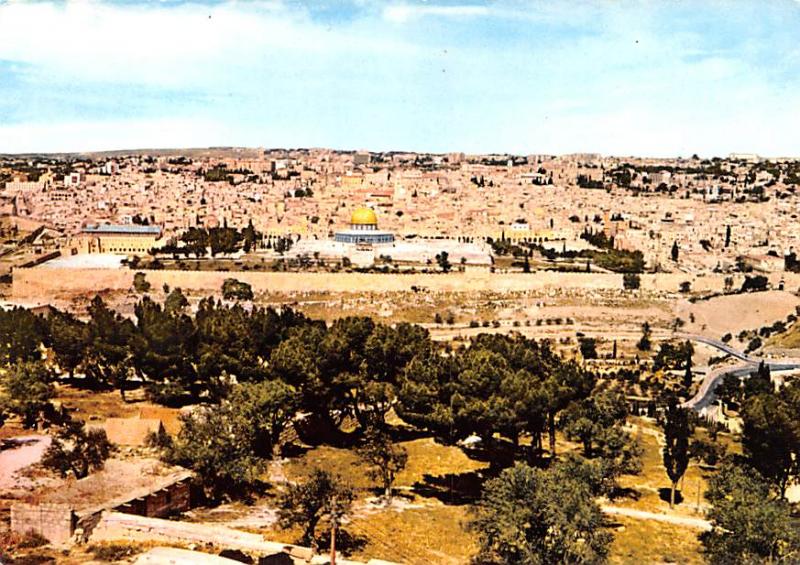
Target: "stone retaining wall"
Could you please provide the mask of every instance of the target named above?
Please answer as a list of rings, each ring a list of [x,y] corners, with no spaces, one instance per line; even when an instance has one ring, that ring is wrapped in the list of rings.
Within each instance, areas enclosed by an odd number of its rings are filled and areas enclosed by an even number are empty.
[[[67,504],[40,504],[36,505],[21,503],[16,503],[11,506],[11,530],[17,533],[24,534],[32,531],[43,536],[54,544],[63,544],[69,542],[73,535],[76,520],[73,510]]]
[[[272,292],[279,293],[312,292],[348,293],[363,292],[408,292],[414,287],[439,292],[511,291],[544,290],[551,288],[598,289],[622,289],[622,274],[536,272],[530,274],[516,273],[505,274],[481,272],[430,274],[304,273],[150,270],[145,272],[147,281],[158,291],[164,284],[194,292],[218,293],[225,279],[233,278],[250,284],[255,292]],[[106,290],[128,290],[132,288],[135,271],[127,269],[38,268],[16,268],[13,273],[12,294],[14,298],[32,299],[41,298],[63,298]],[[723,291],[726,275],[712,274],[697,276],[683,273],[640,274],[641,289],[677,293],[682,282],[689,281],[693,291]],[[773,273],[768,277],[775,289],[781,280],[785,280],[787,290],[796,291],[800,286],[800,275],[792,273]],[[743,275],[734,275],[734,288],[739,288],[743,279]]]

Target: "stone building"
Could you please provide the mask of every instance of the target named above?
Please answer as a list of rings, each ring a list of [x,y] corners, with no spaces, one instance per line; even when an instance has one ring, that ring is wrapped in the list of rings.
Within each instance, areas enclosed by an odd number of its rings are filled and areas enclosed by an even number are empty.
[[[395,237],[392,233],[378,230],[377,216],[373,210],[365,207],[361,207],[356,209],[351,215],[350,228],[336,233],[335,236],[335,241],[342,243],[365,245],[370,245],[390,244],[394,242]]]
[[[128,225],[120,225],[105,224],[101,225],[88,225],[83,228],[78,238],[77,253],[110,253],[132,255],[146,255],[153,248],[158,246],[162,234],[160,226]]]

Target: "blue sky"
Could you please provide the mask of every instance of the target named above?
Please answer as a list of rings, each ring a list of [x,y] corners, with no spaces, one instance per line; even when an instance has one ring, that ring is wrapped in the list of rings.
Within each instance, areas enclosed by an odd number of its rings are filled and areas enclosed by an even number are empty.
[[[537,153],[598,152],[617,155],[682,156],[754,152],[775,157],[800,154],[800,0],[738,1],[467,1],[240,1],[236,2],[122,1],[47,2],[0,0],[0,152],[61,151],[223,145],[266,147],[329,147],[347,149]]]

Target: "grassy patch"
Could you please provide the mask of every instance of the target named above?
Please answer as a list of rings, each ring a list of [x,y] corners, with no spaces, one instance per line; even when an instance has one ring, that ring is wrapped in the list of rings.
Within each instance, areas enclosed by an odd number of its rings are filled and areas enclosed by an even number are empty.
[[[692,461],[679,487],[684,498],[680,504],[676,504],[674,509],[669,509],[669,503],[661,498],[659,490],[670,488],[670,482],[663,466],[662,449],[657,438],[650,433],[640,433],[638,437],[643,450],[642,459],[643,468],[641,474],[622,476],[619,482],[621,486],[636,491],[638,498],[620,498],[613,501],[614,505],[634,508],[646,511],[671,513],[695,516],[702,516],[703,494],[707,487],[706,474]],[[633,420],[641,425],[653,429],[650,425],[637,420]],[[697,509],[699,501],[701,508],[699,513]]]
[[[352,556],[356,559],[375,557],[397,562],[411,564],[446,564],[467,563],[478,550],[477,540],[465,527],[469,519],[468,507],[462,506],[448,506],[443,505],[421,509],[408,509],[400,512],[392,511],[385,511],[352,521],[346,528],[351,534],[366,538],[366,545]]]
[[[406,468],[397,475],[395,487],[411,487],[417,483],[424,481],[426,477],[441,477],[468,473],[487,467],[486,463],[470,460],[459,447],[439,445],[431,437],[399,443],[408,451],[408,460]],[[369,468],[350,450],[325,446],[319,446],[307,452],[302,456],[291,460],[284,465],[285,474],[291,481],[305,477],[315,468],[322,468],[339,474],[356,488],[369,489],[378,486],[366,475]]]
[[[71,385],[58,385],[55,400],[59,402],[69,410],[75,418],[85,421],[103,421],[109,418],[126,418],[138,416],[141,411],[147,411],[143,417],[150,418],[158,418],[162,420],[168,432],[176,434],[180,426],[178,418],[181,410],[169,408],[143,401],[125,402],[118,391],[96,391],[80,389]]]
[[[773,336],[766,341],[766,346],[789,349],[793,349],[800,348],[800,325],[795,324],[785,332]]]
[[[691,564],[702,563],[701,546],[697,536],[697,530],[660,522],[641,520],[624,517],[614,517],[614,524],[612,528],[614,539],[611,549],[609,561],[614,564],[671,563]]]
[[[133,417],[139,413],[140,403],[127,403],[123,401],[118,391],[94,391],[80,389],[70,385],[58,385],[56,401],[61,402],[68,410],[72,411],[74,417],[83,420],[103,420],[114,417]]]
[[[93,544],[87,547],[87,551],[91,553],[95,559],[102,561],[118,561],[132,557],[147,549],[140,544],[132,543],[100,543],[98,544]]]
[[[442,504],[433,497],[448,498],[448,492],[454,489],[456,500],[465,483],[464,478],[474,479],[474,472],[486,467],[486,463],[469,459],[460,448],[438,444],[431,437],[399,443],[408,451],[408,465],[397,477],[395,486],[408,504],[397,507],[374,509],[368,512],[358,511],[344,530],[358,542],[353,554],[356,559],[379,558],[406,563],[431,563],[444,564],[468,562],[477,550],[476,538],[463,527],[468,520],[469,505],[454,506]],[[283,469],[289,480],[300,480],[316,467],[336,472],[361,491],[360,500],[372,495],[377,484],[367,476],[367,468],[352,451],[321,445],[284,464]],[[260,531],[267,539],[284,542],[297,542],[300,531],[284,531],[274,527]],[[418,491],[432,494],[431,498],[420,496]]]

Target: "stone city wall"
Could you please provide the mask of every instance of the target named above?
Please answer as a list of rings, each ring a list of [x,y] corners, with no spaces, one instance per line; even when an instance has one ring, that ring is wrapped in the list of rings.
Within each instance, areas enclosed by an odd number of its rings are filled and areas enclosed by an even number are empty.
[[[403,292],[411,290],[412,286],[430,291],[450,292],[546,290],[550,288],[593,289],[622,289],[623,275],[615,274],[537,272],[532,274],[475,272],[440,274],[404,274],[255,272],[144,270],[148,282],[157,290],[166,284],[173,288],[179,287],[187,291],[218,293],[225,279],[233,278],[250,284],[255,293],[329,292],[336,293],[379,292]],[[13,273],[12,296],[19,299],[62,298],[105,290],[127,290],[132,288],[135,271],[126,269],[50,268],[16,268]],[[717,274],[701,275],[664,273],[640,275],[642,290],[677,292],[682,282],[689,281],[693,291],[723,291],[726,275]],[[773,273],[768,276],[774,288],[783,280],[787,290],[796,291],[800,285],[800,274],[788,273]],[[741,286],[743,274],[732,275],[735,289]]]
[[[40,504],[36,505],[21,503],[16,503],[11,506],[11,530],[22,535],[31,531],[41,535],[54,544],[65,544],[72,538],[75,522],[75,516],[71,507],[65,504]]]

